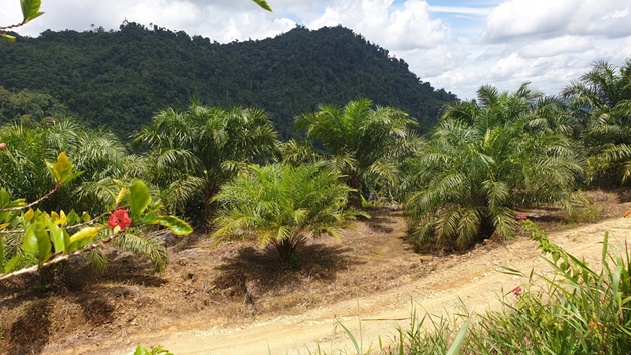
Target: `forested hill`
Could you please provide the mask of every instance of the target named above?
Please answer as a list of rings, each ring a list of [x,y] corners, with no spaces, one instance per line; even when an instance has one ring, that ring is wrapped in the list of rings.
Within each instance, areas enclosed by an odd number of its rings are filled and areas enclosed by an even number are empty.
[[[419,121],[422,132],[435,123],[440,109],[445,102],[456,99],[451,93],[435,89],[412,73],[405,62],[389,56],[388,51],[368,42],[364,38],[341,26],[313,31],[300,27],[271,39],[220,44],[199,36],[190,37],[184,32],[174,32],[155,26],[152,30],[134,23],[126,23],[118,31],[60,32],[46,31],[36,38],[19,38],[14,42],[0,41],[0,86],[13,92],[25,89],[55,97],[72,112],[94,126],[105,126],[124,136],[149,122],[155,112],[166,107],[184,108],[192,97],[198,97],[206,104],[225,107],[234,105],[262,107],[267,110],[281,135],[286,138],[294,134],[293,118],[301,113],[311,111],[320,103],[344,104],[359,97],[371,98],[376,104],[393,106],[407,112]]]

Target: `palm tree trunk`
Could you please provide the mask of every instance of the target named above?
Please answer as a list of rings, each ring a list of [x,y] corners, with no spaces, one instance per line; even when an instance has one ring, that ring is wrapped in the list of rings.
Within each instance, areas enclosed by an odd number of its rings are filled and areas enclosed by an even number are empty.
[[[295,234],[290,237],[279,241],[272,241],[272,244],[278,252],[282,262],[290,261],[295,254],[296,250],[303,245],[304,245],[307,239],[303,235]]]
[[[212,182],[207,182],[207,183],[204,189],[204,200],[203,221],[203,225],[207,232],[211,229],[212,220],[216,211],[216,203],[211,201],[214,196],[219,192],[219,186]]]
[[[349,192],[349,200],[348,204],[352,207],[361,208],[362,206],[361,183],[361,176],[357,172],[353,172],[348,174],[347,181],[347,185],[356,191]]]

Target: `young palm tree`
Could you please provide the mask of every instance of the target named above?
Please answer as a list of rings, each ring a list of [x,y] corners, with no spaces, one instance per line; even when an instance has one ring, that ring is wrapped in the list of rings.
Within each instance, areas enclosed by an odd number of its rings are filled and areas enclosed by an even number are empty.
[[[323,163],[316,163],[297,167],[276,165],[270,165],[262,167],[254,166],[246,173],[222,187],[221,192],[214,198],[221,205],[214,223],[217,229],[213,234],[216,241],[235,236],[252,237],[262,245],[272,245],[278,252],[283,261],[291,260],[297,249],[310,238],[326,234],[339,238],[339,230],[347,225],[356,216],[352,211],[343,209],[347,202],[347,196],[351,189],[339,181],[340,175],[325,167]]]
[[[397,159],[413,151],[417,147],[419,140],[411,128],[416,125],[415,121],[402,111],[388,107],[378,107],[373,109],[372,101],[367,99],[361,99],[349,102],[343,109],[332,105],[321,105],[316,112],[302,115],[297,119],[297,126],[306,130],[307,137],[321,142],[329,151],[331,164],[343,175],[348,186],[355,190],[351,197],[351,205],[356,206],[361,206],[361,194],[365,185],[365,179],[368,174],[383,182],[392,183],[397,178],[398,164]]]
[[[410,218],[411,230],[421,243],[433,242],[442,247],[465,247],[481,238],[496,234],[504,239],[514,235],[516,223],[512,209],[542,203],[559,203],[569,210],[577,200],[572,192],[577,178],[582,171],[580,158],[573,149],[572,141],[564,134],[548,129],[538,129],[532,123],[542,118],[535,114],[546,110],[537,106],[541,94],[530,90],[525,83],[514,93],[500,93],[494,87],[485,86],[478,90],[480,105],[475,102],[461,102],[447,105],[441,123],[434,131],[422,154],[414,160],[417,173],[413,178],[418,190],[411,195],[406,205]]]
[[[82,172],[80,176],[49,199],[43,202],[42,208],[49,209],[59,208],[67,210],[75,209],[97,214],[103,211],[95,207],[111,205],[113,197],[109,194],[97,194],[96,191],[105,186],[98,183],[106,179],[125,179],[142,176],[144,169],[143,162],[128,156],[124,146],[116,136],[109,132],[87,129],[70,119],[57,119],[49,118],[38,125],[32,127],[14,124],[4,126],[0,131],[0,139],[7,144],[7,148],[0,155],[0,169],[3,181],[2,185],[11,195],[23,197],[30,201],[34,201],[48,192],[54,187],[54,180],[44,165],[46,161],[54,161],[59,153],[64,152],[71,158],[76,170]]]
[[[588,177],[592,180],[616,180],[626,182],[631,175],[631,58],[628,58],[623,66],[617,68],[605,61],[599,61],[594,64],[591,70],[565,88],[563,93],[566,98],[570,98],[575,110],[575,114],[584,120],[585,130],[583,141],[588,151]]]
[[[151,180],[163,189],[163,200],[173,213],[183,213],[188,203],[195,202],[203,206],[203,224],[210,222],[214,209],[213,199],[223,184],[236,176],[238,171],[257,159],[264,159],[274,152],[276,141],[276,134],[264,111],[257,109],[230,108],[226,110],[202,105],[193,101],[186,112],[179,112],[169,107],[155,116],[151,125],[140,130],[134,137],[134,143],[138,146],[146,144],[150,149],[147,157],[151,163]]]
[[[70,157],[75,170],[81,172],[80,176],[68,183],[35,207],[42,210],[89,212],[94,217],[114,207],[117,188],[114,181],[119,180],[127,181],[145,175],[145,162],[137,157],[128,155],[124,146],[116,136],[109,132],[84,128],[73,120],[48,118],[36,126],[7,125],[0,128],[0,142],[6,143],[6,147],[0,151],[0,188],[4,188],[11,196],[24,198],[30,202],[35,201],[55,188],[56,183],[46,166],[46,161],[53,162],[62,151]],[[161,240],[143,230],[135,228],[113,242],[117,247],[145,256],[153,262],[156,269],[162,269],[166,264],[166,251]],[[97,248],[88,254],[88,259],[96,269],[103,269],[107,263],[103,249]],[[20,245],[24,234],[18,233],[3,239],[8,245]]]

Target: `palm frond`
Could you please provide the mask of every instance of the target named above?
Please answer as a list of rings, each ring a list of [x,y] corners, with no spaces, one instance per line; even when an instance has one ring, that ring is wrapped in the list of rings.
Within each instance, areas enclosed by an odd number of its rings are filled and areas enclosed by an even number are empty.
[[[126,232],[114,240],[114,244],[121,249],[135,253],[146,257],[152,262],[153,266],[156,271],[162,271],[166,267],[168,260],[165,247],[159,237],[150,234],[143,236],[130,232]]]

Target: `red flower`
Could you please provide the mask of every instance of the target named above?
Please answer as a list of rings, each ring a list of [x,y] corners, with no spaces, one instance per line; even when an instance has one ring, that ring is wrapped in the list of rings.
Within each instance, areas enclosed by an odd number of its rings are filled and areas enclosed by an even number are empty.
[[[519,296],[520,292],[521,294],[522,288],[518,286],[519,287],[514,288],[511,292],[516,296]]]
[[[123,209],[116,209],[110,216],[108,222],[108,226],[111,228],[120,227],[120,230],[124,230],[131,224],[131,220],[128,214],[128,211]]]
[[[523,220],[527,219],[527,216],[524,214],[520,214],[518,217],[519,220]]]
[[[592,322],[588,323],[588,326],[591,327],[596,327],[597,325],[597,323],[595,322]]]

